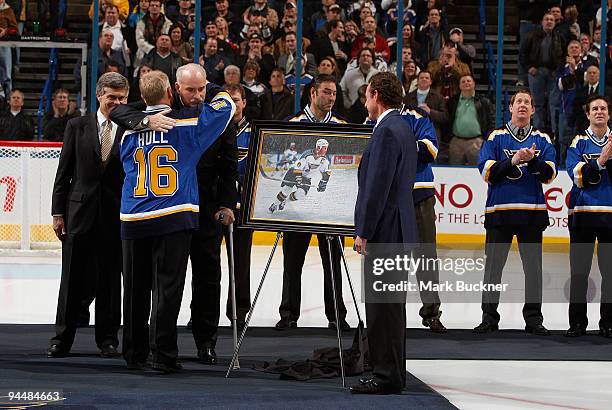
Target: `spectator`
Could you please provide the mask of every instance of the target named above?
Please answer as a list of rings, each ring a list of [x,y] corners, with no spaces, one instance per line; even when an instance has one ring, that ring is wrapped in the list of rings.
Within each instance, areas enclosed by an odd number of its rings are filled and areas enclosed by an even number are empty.
[[[528,76],[529,86],[535,105],[535,114],[533,120],[533,126],[537,129],[542,130],[547,128],[547,124],[554,124],[550,117],[554,110],[555,101],[552,101],[556,93],[556,80],[553,71],[562,64],[564,54],[562,38],[553,32],[555,21],[553,14],[547,13],[543,16],[541,27],[537,27],[528,34],[527,38],[520,51],[521,64],[528,68]],[[548,100],[548,110],[546,105]]]
[[[125,21],[128,17],[130,12],[130,5],[128,0],[100,0],[99,5],[99,21],[103,21],[105,17],[106,13],[106,9],[110,6],[114,5],[117,9],[118,13],[118,17],[121,21]],[[93,1],[88,12],[89,19],[93,21]],[[51,13],[53,17],[53,9]],[[57,7],[59,8],[59,4]]]
[[[475,82],[472,76],[468,74],[461,77],[460,82],[461,93],[451,98],[448,102],[449,121],[451,136],[449,147],[449,165],[477,165],[480,151],[483,141],[494,127],[494,111],[493,106],[488,99],[475,93]]]
[[[557,85],[561,93],[561,97],[558,140],[559,146],[559,165],[565,166],[566,152],[569,144],[575,135],[574,99],[576,95],[577,90],[583,87],[587,68],[592,65],[597,65],[597,60],[591,56],[582,56],[581,51],[581,44],[575,40],[571,40],[567,48],[566,64],[557,70]]]
[[[134,8],[128,18],[126,22],[127,25],[132,28],[135,29],[138,22],[143,19],[148,11],[149,5],[149,0],[140,0],[138,4]]]
[[[345,6],[347,10],[348,15],[354,18],[359,17],[361,22],[363,22],[362,16],[364,17],[368,15],[376,18],[376,13],[377,11],[376,6],[373,1],[367,0],[359,0],[357,1],[349,1],[347,7]],[[367,9],[367,13],[366,13],[364,9]]]
[[[161,12],[161,0],[150,0],[147,14],[137,23],[135,36],[138,48],[136,56],[136,62],[135,66],[139,65],[141,60],[154,49],[158,38],[162,34],[167,34],[173,23]]]
[[[285,34],[284,38],[285,40],[285,49],[287,50],[286,54],[280,55],[277,62],[277,66],[283,69],[286,74],[295,74],[297,46],[297,37],[295,32],[290,32]],[[306,63],[305,72],[311,75],[315,75],[317,66],[316,64],[314,55],[310,53],[306,53],[302,49],[302,55],[305,59]]]
[[[581,33],[581,29],[579,23],[577,22],[578,16],[578,11],[576,6],[572,6],[566,7],[564,13],[564,24],[566,25],[569,32],[570,38],[578,39]]]
[[[100,32],[99,39],[98,72],[98,78],[106,71],[106,68],[111,61],[116,62],[119,67],[119,73],[127,77],[127,66],[121,49],[117,50],[111,47],[115,44],[114,39],[114,31],[109,29],[105,29]],[[80,79],[80,65],[77,64],[77,69]],[[107,11],[111,9],[108,7]]]
[[[408,62],[414,62],[414,56],[412,48],[408,45],[405,45],[402,49],[402,67],[404,68]],[[389,71],[393,73],[396,73],[397,69],[397,62],[395,61],[389,66],[388,71]]]
[[[152,70],[152,68],[145,64],[141,64],[137,72],[137,74],[134,78],[130,87],[128,97],[128,103],[142,103],[142,111],[146,110],[146,104],[142,101],[141,96],[139,85],[139,81],[141,77]]]
[[[345,31],[345,41],[348,45],[352,47],[352,45],[358,36],[360,31],[358,26],[358,24],[351,20],[347,20],[344,25]]]
[[[357,99],[358,95],[357,93],[360,86],[369,82],[370,78],[378,72],[373,66],[375,56],[373,51],[367,48],[363,48],[358,55],[358,67],[354,69],[347,69],[347,70],[341,80],[340,84],[344,94],[344,104],[346,109],[349,109]]]
[[[601,39],[601,26],[596,26],[593,32],[592,45],[592,46],[589,54],[599,59],[600,55]]]
[[[284,34],[274,42],[274,46],[273,55],[275,60],[279,59],[279,56],[288,52],[286,46],[284,37],[285,33],[294,32],[295,34],[296,26],[292,21],[285,21],[282,28]],[[302,36],[302,50],[308,50],[310,46],[311,42],[308,38]]]
[[[364,5],[359,8],[359,9],[354,11],[350,16],[353,20],[354,19],[357,24],[363,28],[363,26],[364,22],[367,17],[375,17],[375,11],[374,11],[369,7],[365,5]]]
[[[418,75],[420,71],[418,67],[414,61],[410,60],[404,64],[402,72],[402,81],[404,88],[406,94],[416,91],[418,84]]]
[[[319,64],[317,68],[317,76],[322,74],[331,75],[336,79],[336,99],[332,108],[332,111],[340,116],[344,116],[345,112],[344,101],[342,89],[337,79],[340,77],[338,72],[336,60],[332,57],[324,57]],[[310,90],[314,84],[311,82],[304,87],[304,92],[301,96],[301,108],[303,109],[310,104]]]
[[[265,90],[261,98],[261,111],[262,119],[273,120],[284,120],[293,114],[294,110],[294,98],[290,90],[285,85],[285,76],[283,70],[277,67],[272,70],[270,81],[270,87]]]
[[[250,60],[245,63],[243,75],[242,84],[245,89],[249,89],[251,91],[259,98],[264,92],[267,88],[257,80],[260,70],[259,65],[255,62]]]
[[[9,98],[9,110],[6,112],[0,113],[0,140],[27,141],[33,140],[34,136],[34,124],[31,117],[22,110],[24,103],[24,94],[19,90],[15,89],[11,91]]]
[[[22,36],[25,23],[27,19],[27,9],[28,9],[26,0],[6,0],[7,4],[10,6],[14,13],[16,18],[18,30],[18,34]],[[19,66],[20,58],[20,49],[18,46],[15,50],[15,62],[16,66]]]
[[[158,70],[164,72],[170,80],[170,84],[174,84],[176,82],[176,78],[175,74],[177,69],[184,64],[182,59],[175,53],[171,51],[171,40],[169,34],[160,34],[157,39],[156,46],[157,47],[152,50],[143,58],[142,63],[148,65],[154,70]],[[153,4],[154,0],[150,3]]]
[[[114,5],[109,5],[106,9],[104,18],[100,24],[100,31],[107,30],[112,31],[114,38],[112,46],[112,49],[124,53],[125,51],[125,55],[129,56],[129,51],[124,40],[124,27],[123,23],[119,19],[118,8]]]
[[[363,22],[363,34],[362,34],[356,38],[352,45],[352,57],[356,57],[359,51],[363,47],[366,42],[366,39],[373,40],[375,44],[374,48],[376,53],[382,56],[382,58],[388,63],[390,56],[390,50],[386,38],[376,32],[377,28],[377,24],[375,18],[369,15]]]
[[[440,94],[431,88],[432,81],[430,72],[423,70],[418,74],[417,81],[417,89],[407,94],[404,100],[404,104],[411,109],[419,108],[428,114],[436,130],[439,142],[448,142],[443,139],[442,129],[448,122],[449,117],[446,102]]]
[[[254,94],[251,90],[245,89],[246,96],[246,100],[247,104],[245,110],[245,116],[251,121],[255,120],[260,118],[261,112],[261,106],[259,98]],[[239,67],[235,65],[228,65],[224,71],[224,81],[226,85],[239,85],[241,80],[241,71]]]
[[[193,62],[194,56],[194,52],[192,47],[189,42],[184,41],[184,28],[179,24],[175,24],[170,28],[169,32],[171,40],[171,51],[177,54],[182,60],[184,64]]]
[[[350,47],[345,41],[345,36],[344,23],[340,20],[333,20],[327,24],[328,30],[328,34],[321,33],[315,37],[309,50],[314,54],[317,64],[321,62],[324,57],[330,56],[334,57],[339,66],[339,70],[343,73],[345,71],[348,60],[348,56],[350,53]]]
[[[181,26],[184,29],[188,29],[189,23],[189,17],[192,11],[192,7],[191,0],[178,0],[178,9],[174,8],[172,12],[167,10],[167,17],[177,25]],[[188,37],[183,39],[188,40]]]
[[[470,73],[469,67],[464,63],[457,60],[457,50],[452,44],[448,44],[443,49],[438,60],[430,62],[427,69],[431,73],[433,84],[431,86],[447,100],[451,97],[459,93],[459,82],[461,77]]]
[[[258,63],[260,67],[260,73],[259,80],[265,79],[269,79],[271,71],[276,65],[273,57],[269,54],[262,54],[263,41],[260,34],[255,33],[250,36],[248,44],[248,49],[246,54],[242,55],[237,58],[237,64],[242,70],[247,60],[252,60]]]
[[[599,94],[599,87],[600,71],[598,65],[591,65],[586,70],[586,83],[581,87],[577,87],[575,97],[573,101],[573,111],[575,130],[578,133],[582,134],[589,126],[589,121],[586,115],[586,103],[589,97]]]
[[[317,12],[313,13],[310,19],[312,30],[316,33],[320,31],[324,26],[328,20],[328,9],[332,6],[337,6],[335,0],[321,0],[321,7]],[[345,20],[344,14],[340,8],[340,15],[338,19]]]
[[[302,96],[304,93],[304,88],[313,81],[314,77],[312,75],[305,72],[307,63],[305,58],[306,57],[302,56],[302,67],[300,83],[300,92]],[[295,69],[290,73],[285,75],[285,82],[286,86],[290,89],[292,93],[295,93],[295,89],[297,82],[297,77],[295,74]]]
[[[204,30],[205,30],[205,38],[203,42],[208,38],[213,38],[217,39],[217,52],[227,58],[230,62],[234,61],[236,57],[235,48],[226,41],[219,38],[219,31],[215,21],[210,21],[206,22]]]
[[[222,40],[228,43],[231,47],[235,54],[237,52],[238,48],[237,42],[238,38],[237,36],[230,32],[230,27],[227,21],[224,17],[218,16],[214,19],[217,30],[217,39]]]
[[[69,99],[70,96],[68,90],[60,88],[53,93],[52,106],[52,111],[47,112],[43,118],[43,139],[50,141],[63,141],[64,133],[67,123],[71,119],[80,116],[79,112],[76,109],[76,104]]]
[[[591,37],[586,33],[582,33],[580,36],[580,42],[582,51],[582,55],[585,56],[589,54],[592,46],[591,39]]]
[[[243,24],[240,17],[235,15],[230,9],[228,0],[215,0],[215,6],[216,10],[213,14],[213,18],[223,17],[229,25],[230,38],[233,38],[234,41],[238,41]]]
[[[457,56],[461,62],[465,63],[470,69],[470,72],[473,72],[472,65],[474,59],[476,55],[476,49],[471,45],[466,45],[464,42],[463,30],[457,27],[450,30],[449,35],[450,40],[454,45],[458,52]]]
[[[358,89],[357,93],[358,97],[348,111],[348,116],[349,122],[357,124],[363,124],[368,117],[368,112],[365,106],[367,84],[362,84]]]
[[[7,47],[0,47],[0,97],[8,96],[12,88],[12,55],[11,48]],[[17,30],[18,28],[15,15],[11,7],[4,0],[0,0],[0,40],[7,35],[8,30]]]
[[[411,49],[412,58],[420,67],[420,56],[413,52],[418,48],[414,40],[414,34],[412,26],[408,24],[403,27],[402,32],[402,36],[403,40],[402,49],[407,47]],[[394,38],[393,41],[389,39],[391,58],[391,60],[395,63],[396,56],[397,52],[397,42]],[[392,71],[391,66],[395,66],[392,64],[390,67],[390,71]]]
[[[440,10],[436,8],[429,9],[427,22],[420,29],[417,36],[417,41],[421,46],[421,63],[425,66],[427,66],[431,60],[437,60],[440,56],[444,44],[446,43],[447,37],[445,29],[441,24],[441,14]]]
[[[272,40],[273,33],[276,29],[278,27],[279,21],[278,15],[274,9],[269,7],[266,0],[254,0],[254,4],[246,9],[243,14],[243,18],[244,26],[241,34],[245,39],[249,24],[258,24],[261,28],[261,35],[266,43]]]
[[[386,10],[385,23],[384,25],[386,34],[391,37],[395,37],[397,33],[397,22],[398,18],[397,13],[397,0],[392,1],[390,0],[383,0],[381,4],[381,9]],[[416,23],[416,13],[411,7],[411,0],[404,0],[403,28],[408,27],[412,30],[412,26]]]

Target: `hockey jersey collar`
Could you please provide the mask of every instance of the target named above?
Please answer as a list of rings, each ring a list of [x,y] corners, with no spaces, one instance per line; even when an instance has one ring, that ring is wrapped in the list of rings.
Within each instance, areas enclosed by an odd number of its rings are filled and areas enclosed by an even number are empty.
[[[310,122],[317,123],[317,122],[322,123],[330,123],[332,117],[332,113],[333,112],[329,111],[322,120],[318,121],[316,118],[309,105],[307,105],[304,110],[304,113]]]
[[[148,106],[146,108],[145,113],[156,112],[162,111],[167,109],[171,109],[171,107],[165,104],[158,104],[160,105]]]
[[[610,137],[611,132],[610,128],[608,128],[603,138],[599,139],[597,137],[591,128],[590,126],[586,131],[585,131],[587,135],[595,145],[602,147],[606,145],[607,142]]]
[[[239,135],[243,133],[250,125],[246,117],[244,117],[238,122],[237,126],[238,130],[237,135]]]
[[[510,121],[506,124],[506,126],[505,127],[512,137],[519,142],[522,142],[526,140],[531,134],[533,130],[533,126],[529,125],[525,127],[519,127],[515,125]],[[524,134],[523,138],[519,138],[518,135],[521,129],[522,130]]]

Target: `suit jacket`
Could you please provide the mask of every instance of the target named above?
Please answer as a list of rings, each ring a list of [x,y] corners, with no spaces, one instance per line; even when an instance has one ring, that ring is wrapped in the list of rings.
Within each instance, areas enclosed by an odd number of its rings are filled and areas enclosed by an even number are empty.
[[[446,101],[444,99],[439,93],[432,89],[431,88],[425,99],[425,103],[429,106],[430,110],[429,116],[433,123],[439,139],[442,139],[443,134],[441,132],[443,126],[447,124],[449,117]],[[412,109],[418,108],[417,90],[407,94],[404,100],[406,106]]]
[[[355,233],[373,243],[401,243],[408,244],[417,242],[416,223],[412,194],[416,171],[417,157],[416,140],[412,130],[396,109],[388,114],[377,124],[362,156],[358,172],[358,194],[355,209]]]
[[[102,163],[101,149],[98,133],[96,113],[92,113],[69,121],[66,128],[52,195],[52,215],[64,215],[67,233],[72,234],[86,233],[91,230],[96,223],[103,223],[108,228],[110,223],[114,230],[116,224],[117,239],[119,239],[120,225],[119,217],[121,193],[124,175],[122,166],[119,156],[119,143],[124,130],[119,126],[115,135],[115,141],[105,167]]]
[[[309,50],[315,57],[317,65],[319,64],[322,58],[329,56],[335,59],[335,55],[331,41],[326,33],[322,35],[318,35],[314,38]],[[342,73],[346,70],[346,67],[351,54],[351,47],[345,42],[338,41],[338,45],[341,51],[342,51],[348,56],[347,60],[337,60],[338,67],[338,71]]]

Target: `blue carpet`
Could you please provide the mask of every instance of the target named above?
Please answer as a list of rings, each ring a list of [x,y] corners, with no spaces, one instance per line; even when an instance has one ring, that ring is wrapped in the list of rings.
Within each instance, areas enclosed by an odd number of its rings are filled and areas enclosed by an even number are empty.
[[[327,330],[299,329],[295,332],[279,333],[264,329],[254,329],[248,332],[243,347],[240,361],[242,369],[233,372],[230,379],[224,378],[231,352],[231,340],[228,330],[222,330],[217,349],[222,362],[216,366],[204,366],[194,359],[196,353],[191,334],[182,328],[179,333],[180,354],[185,370],[179,374],[161,376],[149,371],[139,372],[127,371],[122,359],[104,359],[97,357],[92,328],[79,329],[70,357],[49,360],[45,355],[49,337],[53,335],[53,325],[0,325],[0,396],[11,390],[24,391],[48,391],[61,390],[66,398],[58,407],[109,409],[128,409],[135,408],[158,409],[164,408],[259,409],[352,409],[370,408],[454,409],[450,402],[409,373],[405,394],[385,396],[353,396],[343,389],[339,378],[300,382],[279,380],[278,376],[250,370],[254,364],[279,358],[300,359],[310,357],[313,349],[335,345],[334,333]],[[349,385],[357,383],[357,377],[347,379]],[[346,347],[350,342],[350,335],[346,334]]]

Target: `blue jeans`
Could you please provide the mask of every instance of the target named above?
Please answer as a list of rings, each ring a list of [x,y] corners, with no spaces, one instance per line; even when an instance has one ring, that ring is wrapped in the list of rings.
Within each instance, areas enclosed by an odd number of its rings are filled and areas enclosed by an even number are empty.
[[[0,95],[3,90],[7,98],[12,88],[11,80],[12,68],[12,53],[10,47],[0,47]]]
[[[539,67],[535,75],[528,74],[529,88],[531,92],[535,107],[535,112],[533,120],[533,124],[535,128],[541,130],[545,128],[550,121],[550,115],[553,111],[550,107],[551,100],[550,95],[554,96],[555,78],[551,70],[543,67]],[[546,105],[547,101],[549,102],[549,106]],[[556,127],[552,130],[556,132]],[[556,104],[558,105],[558,100]]]

